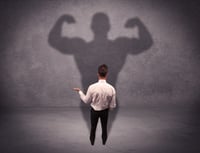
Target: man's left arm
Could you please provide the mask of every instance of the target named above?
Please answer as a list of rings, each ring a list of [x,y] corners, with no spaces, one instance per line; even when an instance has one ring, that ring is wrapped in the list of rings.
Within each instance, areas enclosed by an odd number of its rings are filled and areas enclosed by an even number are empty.
[[[111,110],[116,107],[116,91],[114,90],[113,96],[111,102],[110,103],[110,107],[109,107]]]

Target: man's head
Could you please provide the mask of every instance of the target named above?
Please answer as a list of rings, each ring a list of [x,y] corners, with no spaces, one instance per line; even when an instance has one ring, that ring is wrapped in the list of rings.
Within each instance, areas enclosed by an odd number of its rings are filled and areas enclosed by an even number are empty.
[[[99,66],[98,69],[98,76],[101,78],[106,78],[108,71],[108,66],[105,64],[103,64]]]

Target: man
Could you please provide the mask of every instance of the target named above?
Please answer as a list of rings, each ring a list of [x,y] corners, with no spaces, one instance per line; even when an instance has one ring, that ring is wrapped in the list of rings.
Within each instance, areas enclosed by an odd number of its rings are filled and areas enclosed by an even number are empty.
[[[90,139],[91,145],[94,145],[96,130],[96,129],[99,117],[100,118],[102,127],[102,142],[104,146],[106,144],[107,136],[107,127],[108,115],[109,109],[112,109],[116,107],[116,92],[113,86],[106,82],[107,77],[108,69],[107,65],[103,64],[98,67],[98,82],[91,85],[90,85],[86,94],[86,95],[79,89],[81,88],[74,88],[74,90],[78,92],[82,101],[85,103],[90,103],[91,107],[91,126]]]

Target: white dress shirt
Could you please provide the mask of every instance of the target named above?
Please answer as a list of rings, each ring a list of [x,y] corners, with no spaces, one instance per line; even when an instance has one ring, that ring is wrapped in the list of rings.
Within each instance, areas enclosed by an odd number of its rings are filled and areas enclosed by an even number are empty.
[[[98,82],[91,85],[89,87],[87,91],[86,95],[81,91],[79,91],[79,93],[81,100],[85,103],[92,103],[90,104],[93,109],[97,111],[103,110],[109,108],[115,108],[116,106],[116,92],[113,86],[106,82],[106,80],[100,79]]]

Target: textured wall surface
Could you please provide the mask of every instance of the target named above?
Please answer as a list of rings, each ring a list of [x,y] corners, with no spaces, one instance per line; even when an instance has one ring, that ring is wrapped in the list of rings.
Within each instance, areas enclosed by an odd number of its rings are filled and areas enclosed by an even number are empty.
[[[86,90],[87,86],[97,80],[96,75],[96,69],[99,64],[104,63],[108,64],[110,68],[109,81],[117,88],[118,103],[122,106],[133,106],[136,104],[153,104],[158,105],[167,104],[180,104],[189,105],[199,100],[200,80],[199,61],[200,57],[198,40],[199,14],[198,3],[194,1],[189,3],[184,1],[170,2],[163,1],[127,0],[59,0],[53,1],[49,0],[15,1],[1,1],[0,28],[1,33],[0,56],[0,86],[1,106],[27,106],[40,107],[44,106],[48,107],[55,106],[80,106],[79,98],[76,93],[72,91],[72,87],[80,87]]]

